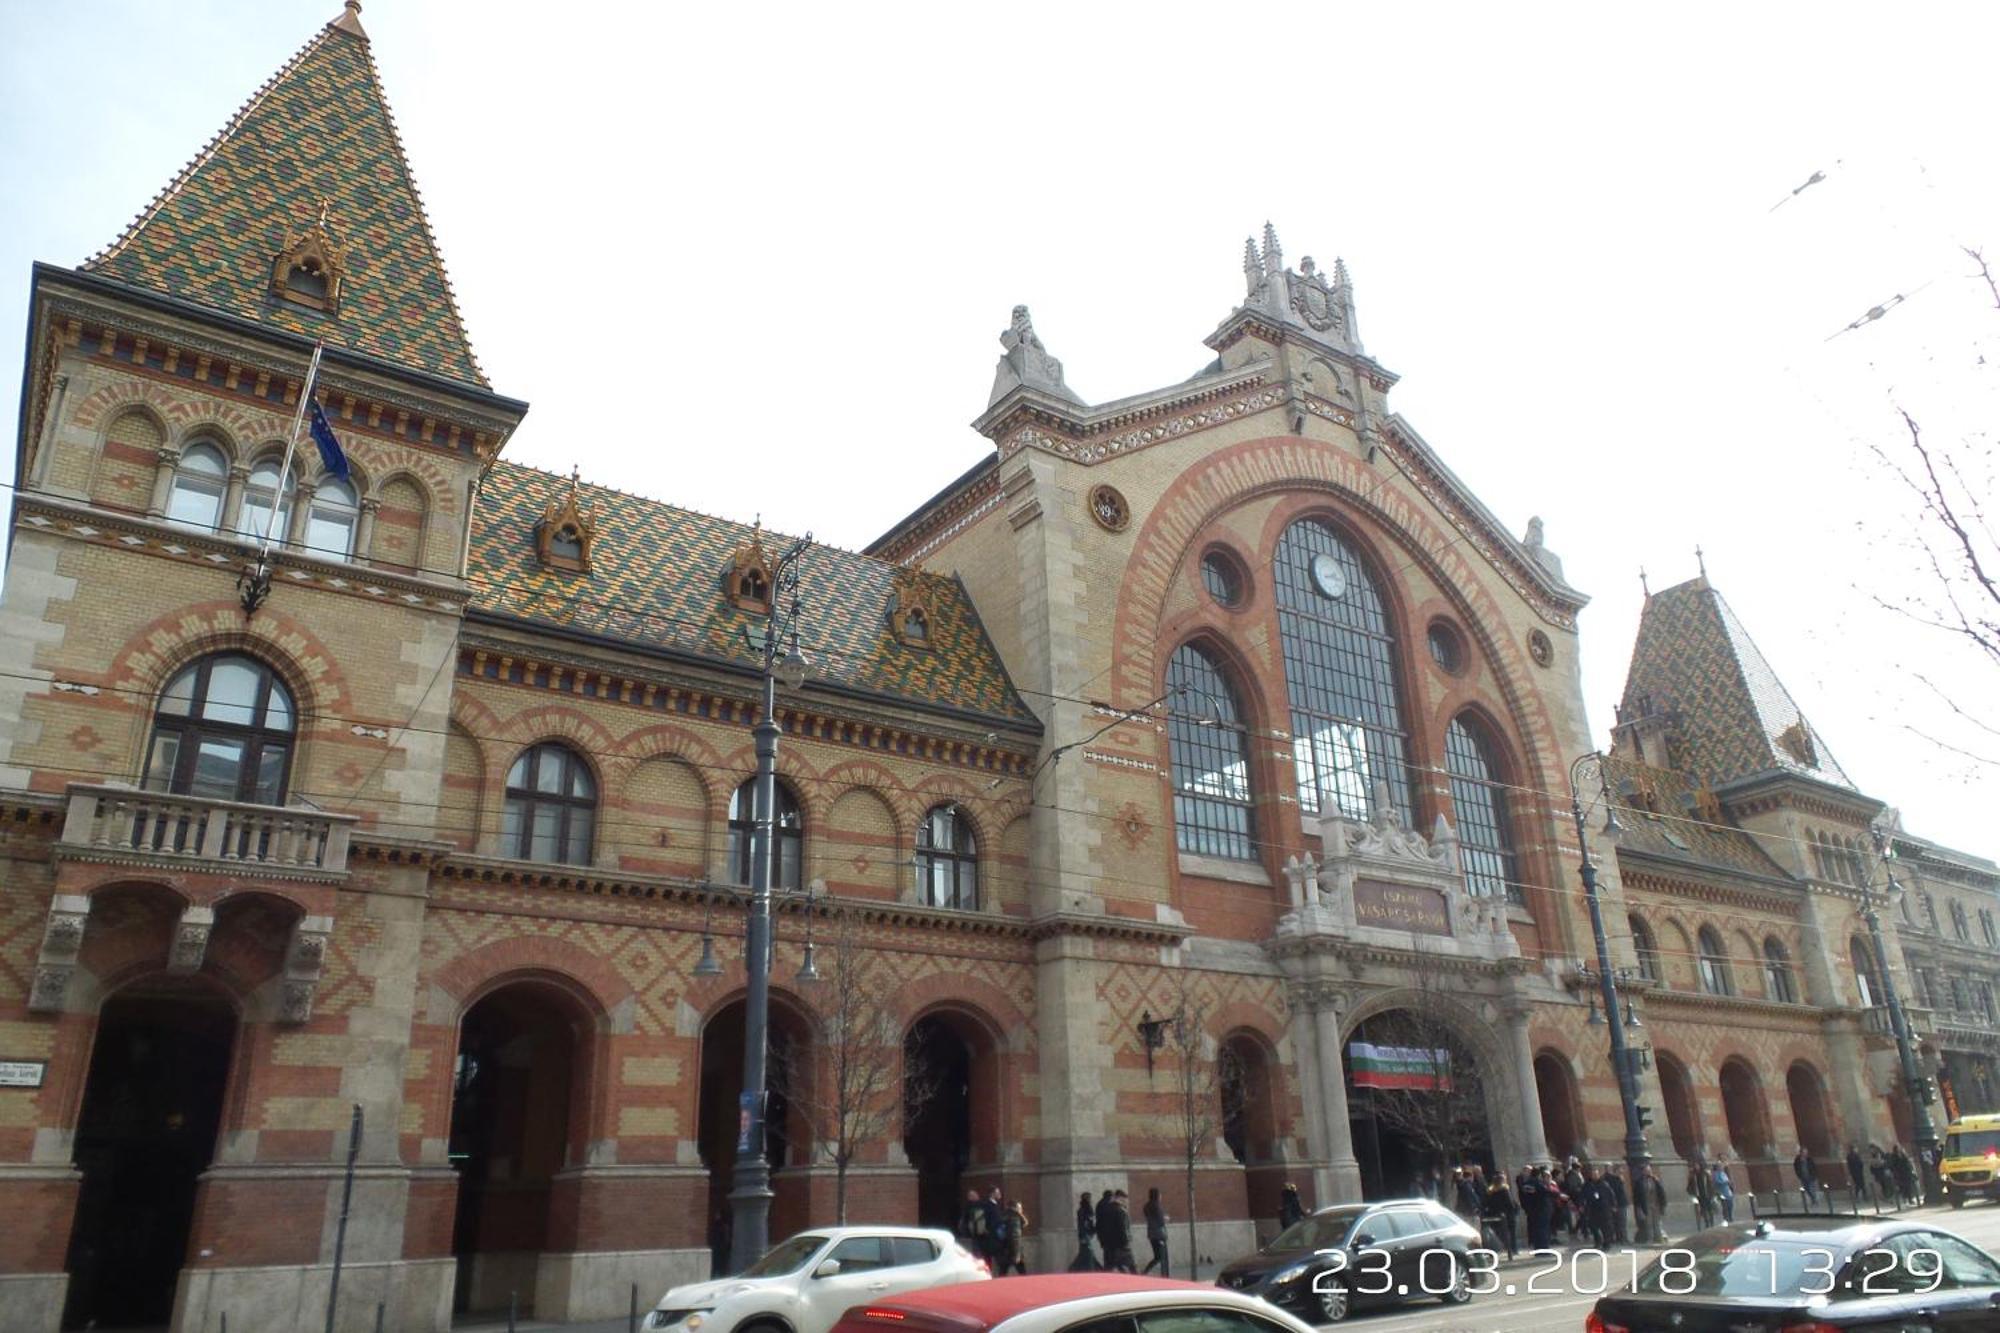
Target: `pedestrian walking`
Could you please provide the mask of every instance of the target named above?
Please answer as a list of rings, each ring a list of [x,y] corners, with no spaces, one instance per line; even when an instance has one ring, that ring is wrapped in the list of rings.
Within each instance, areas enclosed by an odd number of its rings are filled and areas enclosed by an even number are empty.
[[[1891,1170],[1896,1184],[1899,1201],[1906,1201],[1912,1205],[1921,1205],[1922,1197],[1913,1160],[1899,1143],[1894,1146],[1890,1155]]]
[[[1609,1186],[1594,1167],[1585,1167],[1581,1172],[1583,1183],[1579,1192],[1578,1201],[1583,1230],[1592,1248],[1602,1251],[1607,1248],[1611,1231],[1612,1196]]]
[[[980,1215],[977,1222],[981,1239],[980,1253],[986,1258],[990,1272],[1000,1275],[1005,1259],[1006,1246],[1001,1231],[1004,1204],[1001,1187],[992,1186],[980,1207]]]
[[[1027,1272],[1024,1261],[1024,1238],[1028,1220],[1023,1204],[1017,1199],[1003,1202],[998,1213],[996,1224],[996,1249],[1000,1259],[994,1276],[1003,1276],[1011,1271],[1025,1276]]]
[[[1895,1198],[1892,1166],[1880,1146],[1871,1144],[1869,1167],[1874,1186],[1877,1203],[1887,1202]]]
[[[1152,1255],[1142,1273],[1150,1274],[1157,1265],[1161,1278],[1171,1278],[1168,1237],[1169,1218],[1163,1207],[1158,1188],[1151,1188],[1143,1210],[1146,1236]]]
[[[1611,1231],[1610,1239],[1614,1244],[1622,1246],[1628,1243],[1627,1223],[1626,1219],[1629,1200],[1626,1184],[1617,1167],[1611,1166],[1604,1171],[1603,1180],[1610,1192],[1612,1200]]]
[[[1734,1223],[1735,1192],[1726,1157],[1718,1158],[1713,1170],[1716,1201],[1719,1207],[1724,1224]]]
[[[1793,1169],[1801,1190],[1807,1212],[1813,1210],[1816,1205],[1819,1192],[1819,1183],[1816,1165],[1802,1144],[1798,1148],[1793,1159]]]
[[[1865,1162],[1857,1147],[1851,1143],[1847,1147],[1844,1163],[1846,1170],[1850,1192],[1854,1205],[1857,1209],[1868,1197],[1868,1183]]]
[[[1302,1203],[1296,1184],[1287,1183],[1283,1186],[1279,1207],[1279,1223],[1281,1230],[1290,1228],[1306,1216],[1306,1211]]]
[[[1707,1166],[1697,1157],[1689,1166],[1687,1191],[1695,1206],[1700,1229],[1706,1230],[1716,1224],[1716,1198],[1714,1178]]]
[[[967,1192],[967,1198],[957,1226],[958,1237],[972,1253],[983,1255],[986,1248],[986,1225],[987,1215],[984,1198],[976,1188]]]
[[[1454,1211],[1463,1219],[1469,1222],[1476,1220],[1481,1215],[1482,1200],[1472,1175],[1463,1167],[1454,1169],[1453,1189],[1454,1197]]]
[[[1095,1209],[1089,1191],[1084,1191],[1080,1195],[1076,1213],[1076,1224],[1078,1251],[1068,1268],[1070,1272],[1081,1272],[1096,1271],[1099,1267],[1092,1249],[1092,1243],[1096,1235]]]
[[[1096,1218],[1098,1239],[1104,1255],[1104,1266],[1107,1271],[1134,1272],[1130,1241],[1130,1213],[1121,1206],[1118,1191],[1106,1190],[1098,1201]]]
[[[1516,1219],[1519,1209],[1503,1172],[1497,1171],[1486,1187],[1481,1206],[1482,1240],[1490,1249],[1497,1250],[1503,1241],[1510,1260],[1516,1257],[1518,1248]]]
[[[1668,1199],[1666,1188],[1657,1167],[1649,1165],[1643,1183],[1643,1192],[1646,1199],[1647,1233],[1643,1239],[1651,1243],[1665,1243],[1665,1221]]]

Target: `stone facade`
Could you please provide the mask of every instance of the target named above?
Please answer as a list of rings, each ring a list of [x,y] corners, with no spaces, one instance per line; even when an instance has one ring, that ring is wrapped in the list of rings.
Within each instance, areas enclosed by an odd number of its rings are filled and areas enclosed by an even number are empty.
[[[39,1068],[40,1084],[0,1093],[0,1329],[169,1313],[177,1329],[297,1326],[323,1317],[351,1126],[360,1125],[340,1327],[433,1329],[516,1296],[541,1319],[606,1316],[706,1268],[734,1146],[742,1019],[742,784],[753,769],[754,632],[780,537],[506,463],[499,454],[527,408],[487,387],[468,348],[352,9],[324,29],[108,253],[78,270],[37,268],[0,645],[0,1055]],[[862,554],[812,551],[801,588],[818,677],[778,705],[795,893],[781,894],[773,1006],[789,1095],[773,1106],[777,1235],[832,1215],[837,1181],[812,1104],[825,1085],[826,1002],[799,974],[815,928],[824,966],[861,969],[904,1037],[878,1054],[943,1089],[860,1149],[845,1182],[855,1217],[949,1220],[963,1186],[997,1184],[1028,1201],[1038,1264],[1065,1262],[1078,1192],[1159,1185],[1214,1259],[1249,1246],[1290,1179],[1320,1202],[1405,1186],[1416,1158],[1385,1143],[1345,1070],[1350,1044],[1419,1009],[1463,1052],[1492,1161],[1620,1151],[1622,1110],[1575,960],[1595,959],[1570,812],[1571,760],[1593,747],[1578,680],[1577,593],[1534,524],[1511,536],[1387,401],[1395,378],[1363,349],[1346,267],[1288,266],[1270,229],[1246,250],[1244,300],[1207,339],[1216,361],[1195,379],[1117,403],[1084,405],[1019,308],[979,425],[992,454]],[[1613,955],[1649,1033],[1653,1151],[1674,1184],[1681,1157],[1729,1153],[1748,1188],[1773,1189],[1800,1141],[1836,1176],[1837,1144],[1903,1137],[1893,1053],[1854,969],[1883,807],[1851,785],[1703,579],[1659,595],[1592,811],[1615,805],[1625,833],[1594,845]],[[1891,829],[1909,896],[1885,920],[1889,959],[1960,1104],[1989,1105],[1994,869]],[[1297,597],[1379,602],[1374,713],[1312,719],[1298,680],[1319,661]],[[316,392],[349,456],[351,482],[305,465],[270,556],[272,591],[247,615],[240,596],[316,338],[328,347]],[[271,216],[218,231],[226,193],[301,138],[291,116],[372,166],[380,192],[327,183],[314,161],[243,199]],[[1351,561],[1343,575],[1284,563],[1298,540]],[[220,671],[290,705],[221,702]],[[106,1304],[112,1266],[156,1309]],[[112,1168],[143,1158],[167,1165],[121,1194]],[[1192,644],[1220,689],[1186,684]]]

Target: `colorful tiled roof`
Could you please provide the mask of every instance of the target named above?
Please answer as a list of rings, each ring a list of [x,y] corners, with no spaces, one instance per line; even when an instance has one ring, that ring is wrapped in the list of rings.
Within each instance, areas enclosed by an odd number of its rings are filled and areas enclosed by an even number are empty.
[[[758,661],[742,630],[763,620],[728,601],[722,583],[736,553],[753,539],[753,527],[586,483],[578,488],[578,507],[594,517],[589,575],[544,568],[536,549],[536,527],[548,505],[569,494],[570,480],[502,460],[493,466],[481,491],[469,569],[478,608],[543,624],[568,627],[633,643],[751,665]],[[955,578],[911,571],[859,554],[815,545],[801,564],[802,642],[820,680],[921,705],[940,706],[1033,726],[1036,718],[1020,700],[962,584]],[[928,646],[912,646],[892,633],[887,615],[898,576],[920,580],[930,603]],[[762,545],[774,560],[789,540],[766,531]]]
[[[1711,804],[1706,810],[1688,776],[1615,756],[1607,762],[1607,773],[1623,832],[1618,843],[1620,853],[1637,852],[1729,870],[1738,870],[1776,878],[1785,874],[1752,834],[1727,823],[1721,812]]]
[[[82,269],[432,374],[484,387],[488,383],[477,364],[354,7],[349,7],[274,75],[112,244]],[[327,232],[346,252],[337,314],[282,299],[273,292],[273,264],[291,240],[319,220],[324,201]]]
[[[1679,746],[1674,765],[1711,790],[1739,779],[1773,771],[1794,773],[1851,789],[1853,785],[1723,598],[1702,577],[1650,596],[1643,611],[1619,716],[1627,722],[1649,714],[1672,713]]]

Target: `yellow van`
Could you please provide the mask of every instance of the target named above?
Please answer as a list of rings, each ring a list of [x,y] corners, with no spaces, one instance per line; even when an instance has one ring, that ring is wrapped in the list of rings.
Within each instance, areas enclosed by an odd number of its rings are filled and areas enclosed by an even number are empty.
[[[1978,1197],[2000,1198],[2000,1113],[1964,1116],[1948,1125],[1939,1171],[1941,1188],[1954,1207],[1963,1207],[1968,1199]]]

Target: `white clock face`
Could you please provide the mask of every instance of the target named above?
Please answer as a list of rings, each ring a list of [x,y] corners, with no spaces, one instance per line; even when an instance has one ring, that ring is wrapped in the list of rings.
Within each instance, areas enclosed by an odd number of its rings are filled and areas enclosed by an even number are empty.
[[[1347,579],[1337,558],[1331,552],[1322,552],[1315,557],[1311,566],[1311,574],[1314,582],[1324,596],[1336,599],[1344,595],[1347,588]]]

